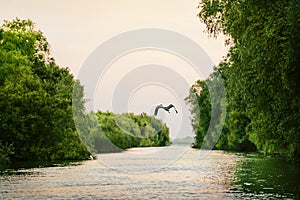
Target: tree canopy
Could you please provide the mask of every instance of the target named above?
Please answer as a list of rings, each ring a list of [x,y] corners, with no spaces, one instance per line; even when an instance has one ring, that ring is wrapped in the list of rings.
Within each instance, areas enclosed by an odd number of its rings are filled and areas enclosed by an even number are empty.
[[[300,59],[299,53],[300,49],[299,23],[300,19],[299,12],[300,5],[299,0],[276,1],[262,1],[252,0],[246,1],[202,0],[199,6],[200,10],[199,15],[200,21],[206,24],[208,35],[216,37],[220,34],[225,34],[230,48],[225,60],[216,68],[221,74],[225,81],[226,89],[226,106],[227,110],[226,121],[220,141],[224,145],[219,144],[218,148],[245,149],[253,149],[253,143],[257,149],[270,154],[278,153],[294,160],[300,160],[300,115],[299,90],[298,83],[300,79],[299,71]],[[202,103],[209,101],[209,95],[206,95],[204,81],[197,83],[203,90],[197,102],[202,109],[208,110],[206,114],[200,113],[205,120],[200,119],[199,123],[206,124],[198,128],[207,126],[207,117],[209,120],[209,107]],[[197,131],[196,138],[200,136]],[[194,116],[199,115],[194,112]]]
[[[0,140],[0,164],[6,164],[12,160],[39,160],[43,161],[54,160],[68,160],[87,159],[93,153],[97,153],[119,151],[130,147],[147,146],[162,146],[169,145],[169,130],[165,124],[153,117],[145,115],[138,116],[133,114],[127,114],[117,115],[110,112],[85,113],[85,107],[84,90],[79,81],[74,78],[67,68],[59,67],[50,53],[50,46],[42,32],[35,28],[35,24],[30,20],[21,20],[17,18],[11,21],[5,21],[0,28]]]
[[[137,115],[131,113],[115,114],[111,112],[105,112],[99,111],[95,113],[92,112],[85,116],[87,117],[85,125],[90,126],[85,128],[85,130],[89,129],[89,131],[85,131],[82,133],[82,137],[85,144],[89,147],[90,151],[94,153],[117,152],[122,151],[128,148],[137,147],[165,146],[170,145],[169,133],[169,129],[164,123],[153,116],[149,116],[145,114]]]
[[[68,69],[57,66],[50,54],[50,47],[42,32],[36,29],[33,22],[29,20],[21,20],[17,18],[12,21],[7,21],[0,27],[0,134],[0,151],[3,151],[2,157],[7,163],[10,159],[29,160],[47,160],[70,159],[84,159],[88,157],[89,153],[78,136],[73,119],[72,110],[72,101],[73,87],[76,82],[74,78],[70,73]]]

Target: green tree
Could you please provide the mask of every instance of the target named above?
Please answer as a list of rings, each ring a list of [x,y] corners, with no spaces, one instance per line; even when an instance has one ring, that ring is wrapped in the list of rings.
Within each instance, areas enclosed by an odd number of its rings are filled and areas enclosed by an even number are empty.
[[[17,18],[11,22],[7,21],[0,27],[0,107],[1,111],[0,118],[0,130],[1,134],[0,139],[5,144],[11,145],[14,150],[14,154],[8,154],[12,158],[26,160],[47,160],[70,159],[81,159],[89,157],[89,153],[80,140],[77,133],[73,119],[72,108],[72,101],[73,87],[75,83],[74,77],[70,73],[68,69],[58,67],[50,54],[50,46],[40,30],[35,29],[33,21],[27,20],[21,20]]]
[[[203,144],[204,140],[205,137],[209,127],[211,116],[211,106],[209,92],[207,85],[205,81],[201,81],[199,80],[191,87],[189,95],[185,100],[191,107],[190,111],[192,112],[192,124],[193,130],[195,133],[195,141],[193,146],[196,148],[201,148]]]
[[[133,147],[165,146],[170,145],[169,130],[167,126],[153,116],[149,116],[145,114],[135,115],[132,113],[115,114],[111,112],[105,112],[99,111],[95,113],[92,112],[88,114],[90,121],[89,120],[90,126],[87,133],[83,139],[87,146],[91,147],[93,152],[98,153],[115,152],[119,152],[125,149]]]
[[[190,110],[192,114],[192,126],[195,133],[195,140],[194,147],[197,148],[209,149],[216,148],[224,148],[224,145],[226,145],[227,141],[218,142],[221,135],[222,140],[227,138],[222,138],[221,132],[224,131],[223,127],[225,122],[226,112],[226,99],[223,79],[220,75],[219,71],[215,67],[215,71],[211,74],[209,78],[204,81],[197,81],[191,88],[189,92],[189,96],[185,99],[186,103],[190,105]]]
[[[227,42],[230,46],[229,52],[223,66],[219,66],[226,81],[227,98],[229,113],[227,122],[230,130],[229,141],[230,145],[241,145],[249,139],[252,142],[260,149],[267,153],[280,153],[291,159],[300,160],[300,134],[299,90],[297,86],[300,74],[299,69],[300,60],[299,51],[299,42],[300,38],[299,33],[300,27],[299,0],[276,1],[258,1],[254,0],[246,1],[202,0],[200,7],[199,17],[202,22],[206,24],[207,31],[211,36],[216,36],[220,33],[226,34],[228,38]]]

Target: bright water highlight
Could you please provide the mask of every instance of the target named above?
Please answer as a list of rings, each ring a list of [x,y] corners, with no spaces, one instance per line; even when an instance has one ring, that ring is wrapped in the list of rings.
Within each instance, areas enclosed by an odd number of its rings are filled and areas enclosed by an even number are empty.
[[[0,199],[76,199],[80,198],[87,199],[286,199],[296,199],[299,192],[299,181],[294,177],[300,174],[298,169],[289,169],[293,174],[286,174],[277,160],[270,162],[262,158],[247,158],[233,154],[225,153],[221,151],[204,151],[196,150],[182,146],[172,146],[160,148],[136,148],[120,153],[98,155],[98,160],[87,161],[71,166],[24,169],[4,172],[0,177]],[[291,178],[294,188],[289,190],[285,188],[292,185],[283,183],[279,186],[280,179],[287,181],[287,175],[295,175]],[[269,171],[272,164],[275,171]],[[167,159],[176,157],[175,160]],[[260,168],[257,166],[265,166]]]

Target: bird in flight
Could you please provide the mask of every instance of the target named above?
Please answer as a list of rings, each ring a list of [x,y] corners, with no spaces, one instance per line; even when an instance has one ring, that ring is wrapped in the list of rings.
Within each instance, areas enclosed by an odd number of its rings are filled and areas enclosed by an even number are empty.
[[[176,113],[178,113],[178,112],[174,105],[173,104],[167,105],[169,106],[164,106],[161,104],[159,105],[157,105],[155,109],[154,115],[156,116],[158,112],[159,109],[162,108],[166,111],[170,113],[170,111],[168,111],[172,108],[174,108]]]

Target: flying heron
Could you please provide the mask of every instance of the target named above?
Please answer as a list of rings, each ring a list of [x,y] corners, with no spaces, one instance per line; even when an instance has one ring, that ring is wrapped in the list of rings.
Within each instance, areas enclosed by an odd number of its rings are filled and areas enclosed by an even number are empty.
[[[161,104],[157,106],[156,106],[154,114],[156,116],[158,112],[159,109],[162,108],[169,113],[171,112],[169,111],[171,108],[175,108],[174,109],[177,114],[178,112],[174,105],[173,104],[167,105],[169,106],[164,106]]]

